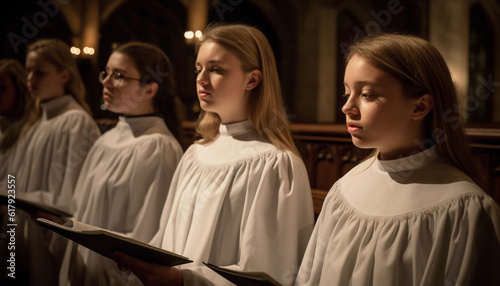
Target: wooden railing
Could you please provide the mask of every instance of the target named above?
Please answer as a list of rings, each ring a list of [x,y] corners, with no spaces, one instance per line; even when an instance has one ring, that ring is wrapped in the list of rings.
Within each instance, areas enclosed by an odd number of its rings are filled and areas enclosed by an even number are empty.
[[[334,183],[360,161],[372,152],[372,150],[360,149],[354,146],[344,124],[292,124],[291,128],[293,136],[305,163],[308,173],[312,191],[316,215],[319,214],[324,198]],[[467,132],[471,139],[471,146],[475,155],[479,157],[482,164],[481,168],[489,175],[490,188],[486,190],[500,205],[500,129],[476,128],[468,128]],[[194,141],[194,122],[184,122],[183,127],[185,138],[183,145],[185,149]],[[103,130],[111,128],[116,121],[97,121]]]
[[[349,134],[346,129],[345,125],[341,124],[322,125],[316,124],[295,124],[291,126],[296,141],[308,170],[316,214],[319,214],[324,199],[329,190],[334,183],[360,161],[372,152],[372,150],[360,149],[353,145]],[[475,155],[479,157],[482,164],[481,168],[489,175],[490,188],[486,190],[500,205],[500,130],[496,129],[488,129],[470,128],[466,130],[471,139],[471,146]]]

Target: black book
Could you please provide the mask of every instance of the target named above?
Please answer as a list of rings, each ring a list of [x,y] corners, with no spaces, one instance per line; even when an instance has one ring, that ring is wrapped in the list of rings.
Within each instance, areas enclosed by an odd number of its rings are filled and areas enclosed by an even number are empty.
[[[70,217],[73,215],[57,207],[52,206],[39,202],[34,201],[24,197],[19,194],[14,195],[5,193],[3,190],[0,194],[0,204],[7,205],[8,211],[17,209],[21,209],[28,212],[36,212],[38,211],[47,213],[61,217]]]
[[[239,286],[283,286],[269,275],[264,272],[252,272],[238,271],[227,269],[208,263],[203,262],[205,265],[222,276],[226,279],[235,284]]]
[[[186,257],[150,245],[114,232],[76,221],[71,220],[62,225],[52,221],[42,218],[36,218],[35,222],[81,245],[109,258],[113,252],[118,251],[147,262],[168,266],[173,266],[193,262]]]

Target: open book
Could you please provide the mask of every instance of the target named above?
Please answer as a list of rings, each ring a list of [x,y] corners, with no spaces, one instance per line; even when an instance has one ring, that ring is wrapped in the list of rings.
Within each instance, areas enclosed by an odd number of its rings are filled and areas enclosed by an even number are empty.
[[[169,266],[173,266],[193,262],[185,257],[150,245],[128,237],[100,228],[77,221],[71,220],[62,225],[52,221],[42,218],[38,218],[34,221],[67,238],[83,246],[109,258],[110,254],[116,251],[119,251],[144,261]]]
[[[19,194],[13,195],[9,195],[4,191],[0,191],[0,204],[4,204],[4,205],[8,206],[9,210],[12,208],[22,209],[28,212],[35,212],[39,211],[55,215],[61,217],[71,217],[71,214],[61,209],[39,202],[34,201],[24,197]]]
[[[238,271],[227,269],[208,263],[203,262],[205,265],[225,278],[231,282],[239,286],[283,286],[269,275],[263,272],[250,272]]]

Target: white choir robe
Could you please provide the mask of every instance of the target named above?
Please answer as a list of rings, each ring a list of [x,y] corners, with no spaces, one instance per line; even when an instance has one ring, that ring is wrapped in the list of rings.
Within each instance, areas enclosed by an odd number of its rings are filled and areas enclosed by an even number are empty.
[[[22,142],[14,147],[9,158],[9,168],[8,173],[16,176],[16,193],[33,200],[41,202],[64,209],[70,212],[74,211],[71,207],[72,199],[77,179],[86,156],[94,142],[100,135],[99,128],[91,116],[69,95],[65,95],[41,104],[42,112],[41,119],[30,128]],[[29,272],[30,285],[40,285],[41,281],[46,285],[56,285],[61,258],[49,251],[49,245],[54,233],[42,228],[31,221],[31,217],[26,213],[20,210],[16,210],[15,220],[17,224],[16,233],[16,272],[20,273]]]
[[[179,266],[183,274],[184,285],[233,285],[201,263],[206,262],[236,270],[249,271],[263,271],[286,285],[291,285],[294,280],[314,224],[314,214],[311,191],[306,170],[301,158],[289,151],[278,150],[275,146],[266,140],[261,139],[248,121],[219,126],[220,135],[215,141],[205,145],[194,144],[186,151],[175,173],[163,212],[159,231],[150,244],[188,257],[195,262]]]
[[[89,153],[82,169],[75,193],[75,202],[78,208],[73,219],[92,225],[110,230],[144,242],[149,242],[158,230],[161,214],[173,175],[183,152],[181,146],[168,129],[162,118],[154,116],[127,118],[121,117],[116,127],[105,133],[96,142]],[[123,285],[120,271],[114,261],[69,241],[61,268],[59,285]]]
[[[73,192],[81,169],[88,152],[100,135],[99,128],[91,116],[82,109],[72,96],[66,95],[41,104],[43,111],[42,117],[39,123],[32,127],[27,136],[28,145],[25,154],[19,154],[24,157],[14,159],[22,161],[20,168],[17,172],[18,183],[16,187],[18,192],[26,193],[29,198],[36,199],[48,204],[73,212],[72,204]]]
[[[0,191],[7,191],[7,185],[8,175],[14,175],[10,172],[14,170],[13,162],[15,161],[9,158],[13,157],[17,146],[20,145],[24,146],[23,142],[25,141],[21,136],[17,143],[4,153],[0,152]],[[5,134],[5,130],[12,122],[0,116],[0,143],[3,139]],[[2,126],[6,127],[2,129]],[[22,149],[19,146],[18,149]]]
[[[0,153],[0,192],[7,193],[8,189],[12,191],[8,194],[15,194],[15,176],[9,179],[9,175],[13,175],[12,171],[19,162],[10,158],[14,158],[16,151],[23,152],[23,146],[26,146],[24,138],[22,137],[18,139],[15,145],[4,153]],[[6,261],[10,256],[11,251],[8,249],[9,235],[5,232],[10,229],[5,227],[10,223],[9,221],[8,208],[4,205],[0,205],[0,221],[1,225],[0,227],[1,231],[0,236],[0,257],[1,261],[0,264],[1,268],[0,273],[1,277],[5,277],[11,271],[6,271],[10,264],[11,263]],[[0,117],[0,121],[4,121],[0,125],[1,126],[9,127],[7,126],[12,123],[4,118]],[[4,132],[0,126],[0,142],[3,140]],[[9,180],[11,183],[7,184]]]
[[[386,161],[372,157],[351,170],[332,187],[325,200],[297,277],[296,285],[327,286],[366,285],[380,286],[403,285],[500,285],[500,211],[498,205],[464,173],[439,158],[435,146],[424,151],[408,157]]]
[[[9,161],[9,157],[12,152],[12,148],[8,150],[4,153],[0,152],[0,191],[6,191],[7,189],[7,183],[8,171],[10,168],[8,167]],[[5,131],[3,129],[4,129],[13,123],[9,120],[0,116],[0,143],[3,140]],[[2,126],[5,126],[5,128],[2,128]]]

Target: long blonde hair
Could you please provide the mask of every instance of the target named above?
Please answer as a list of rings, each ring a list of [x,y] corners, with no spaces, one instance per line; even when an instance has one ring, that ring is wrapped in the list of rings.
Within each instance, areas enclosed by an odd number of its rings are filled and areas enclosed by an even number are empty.
[[[279,149],[291,151],[298,155],[299,154],[291,136],[289,128],[289,122],[284,107],[279,79],[274,55],[270,45],[265,36],[256,28],[241,24],[219,25],[211,25],[205,30],[203,38],[196,47],[196,53],[203,43],[209,40],[215,42],[232,53],[241,61],[243,72],[249,72],[256,69],[261,70],[262,76],[261,83],[251,91],[248,104],[247,118],[257,132],[269,140]],[[202,111],[196,125],[196,131],[204,138],[198,142],[204,144],[212,141],[217,137],[221,120],[216,113]]]
[[[31,96],[27,86],[27,76],[24,66],[16,60],[12,59],[2,59],[0,62],[0,74],[7,77],[13,84],[15,91],[16,98],[12,115],[8,119],[13,122],[3,131],[3,135],[0,142],[0,153],[5,153],[19,141],[27,130],[40,118],[41,114],[38,102],[36,99]]]
[[[70,76],[65,85],[65,93],[71,95],[82,107],[85,110],[90,114],[90,109],[85,99],[85,88],[78,70],[76,62],[70,51],[70,47],[62,41],[57,39],[42,39],[30,44],[27,48],[27,53],[31,52],[35,52],[42,58],[54,66],[59,71],[67,70]]]
[[[425,123],[425,145],[435,145],[440,156],[470,176],[483,190],[488,188],[487,180],[476,164],[477,160],[470,151],[468,138],[465,132],[463,119],[458,108],[459,104],[457,95],[450,72],[442,56],[436,48],[427,41],[416,36],[395,34],[380,34],[380,35],[365,37],[354,44],[347,50],[346,63],[355,55],[359,55],[381,70],[391,75],[403,85],[404,94],[410,98],[418,98],[424,94],[430,94],[434,100],[432,111],[427,115]]]

